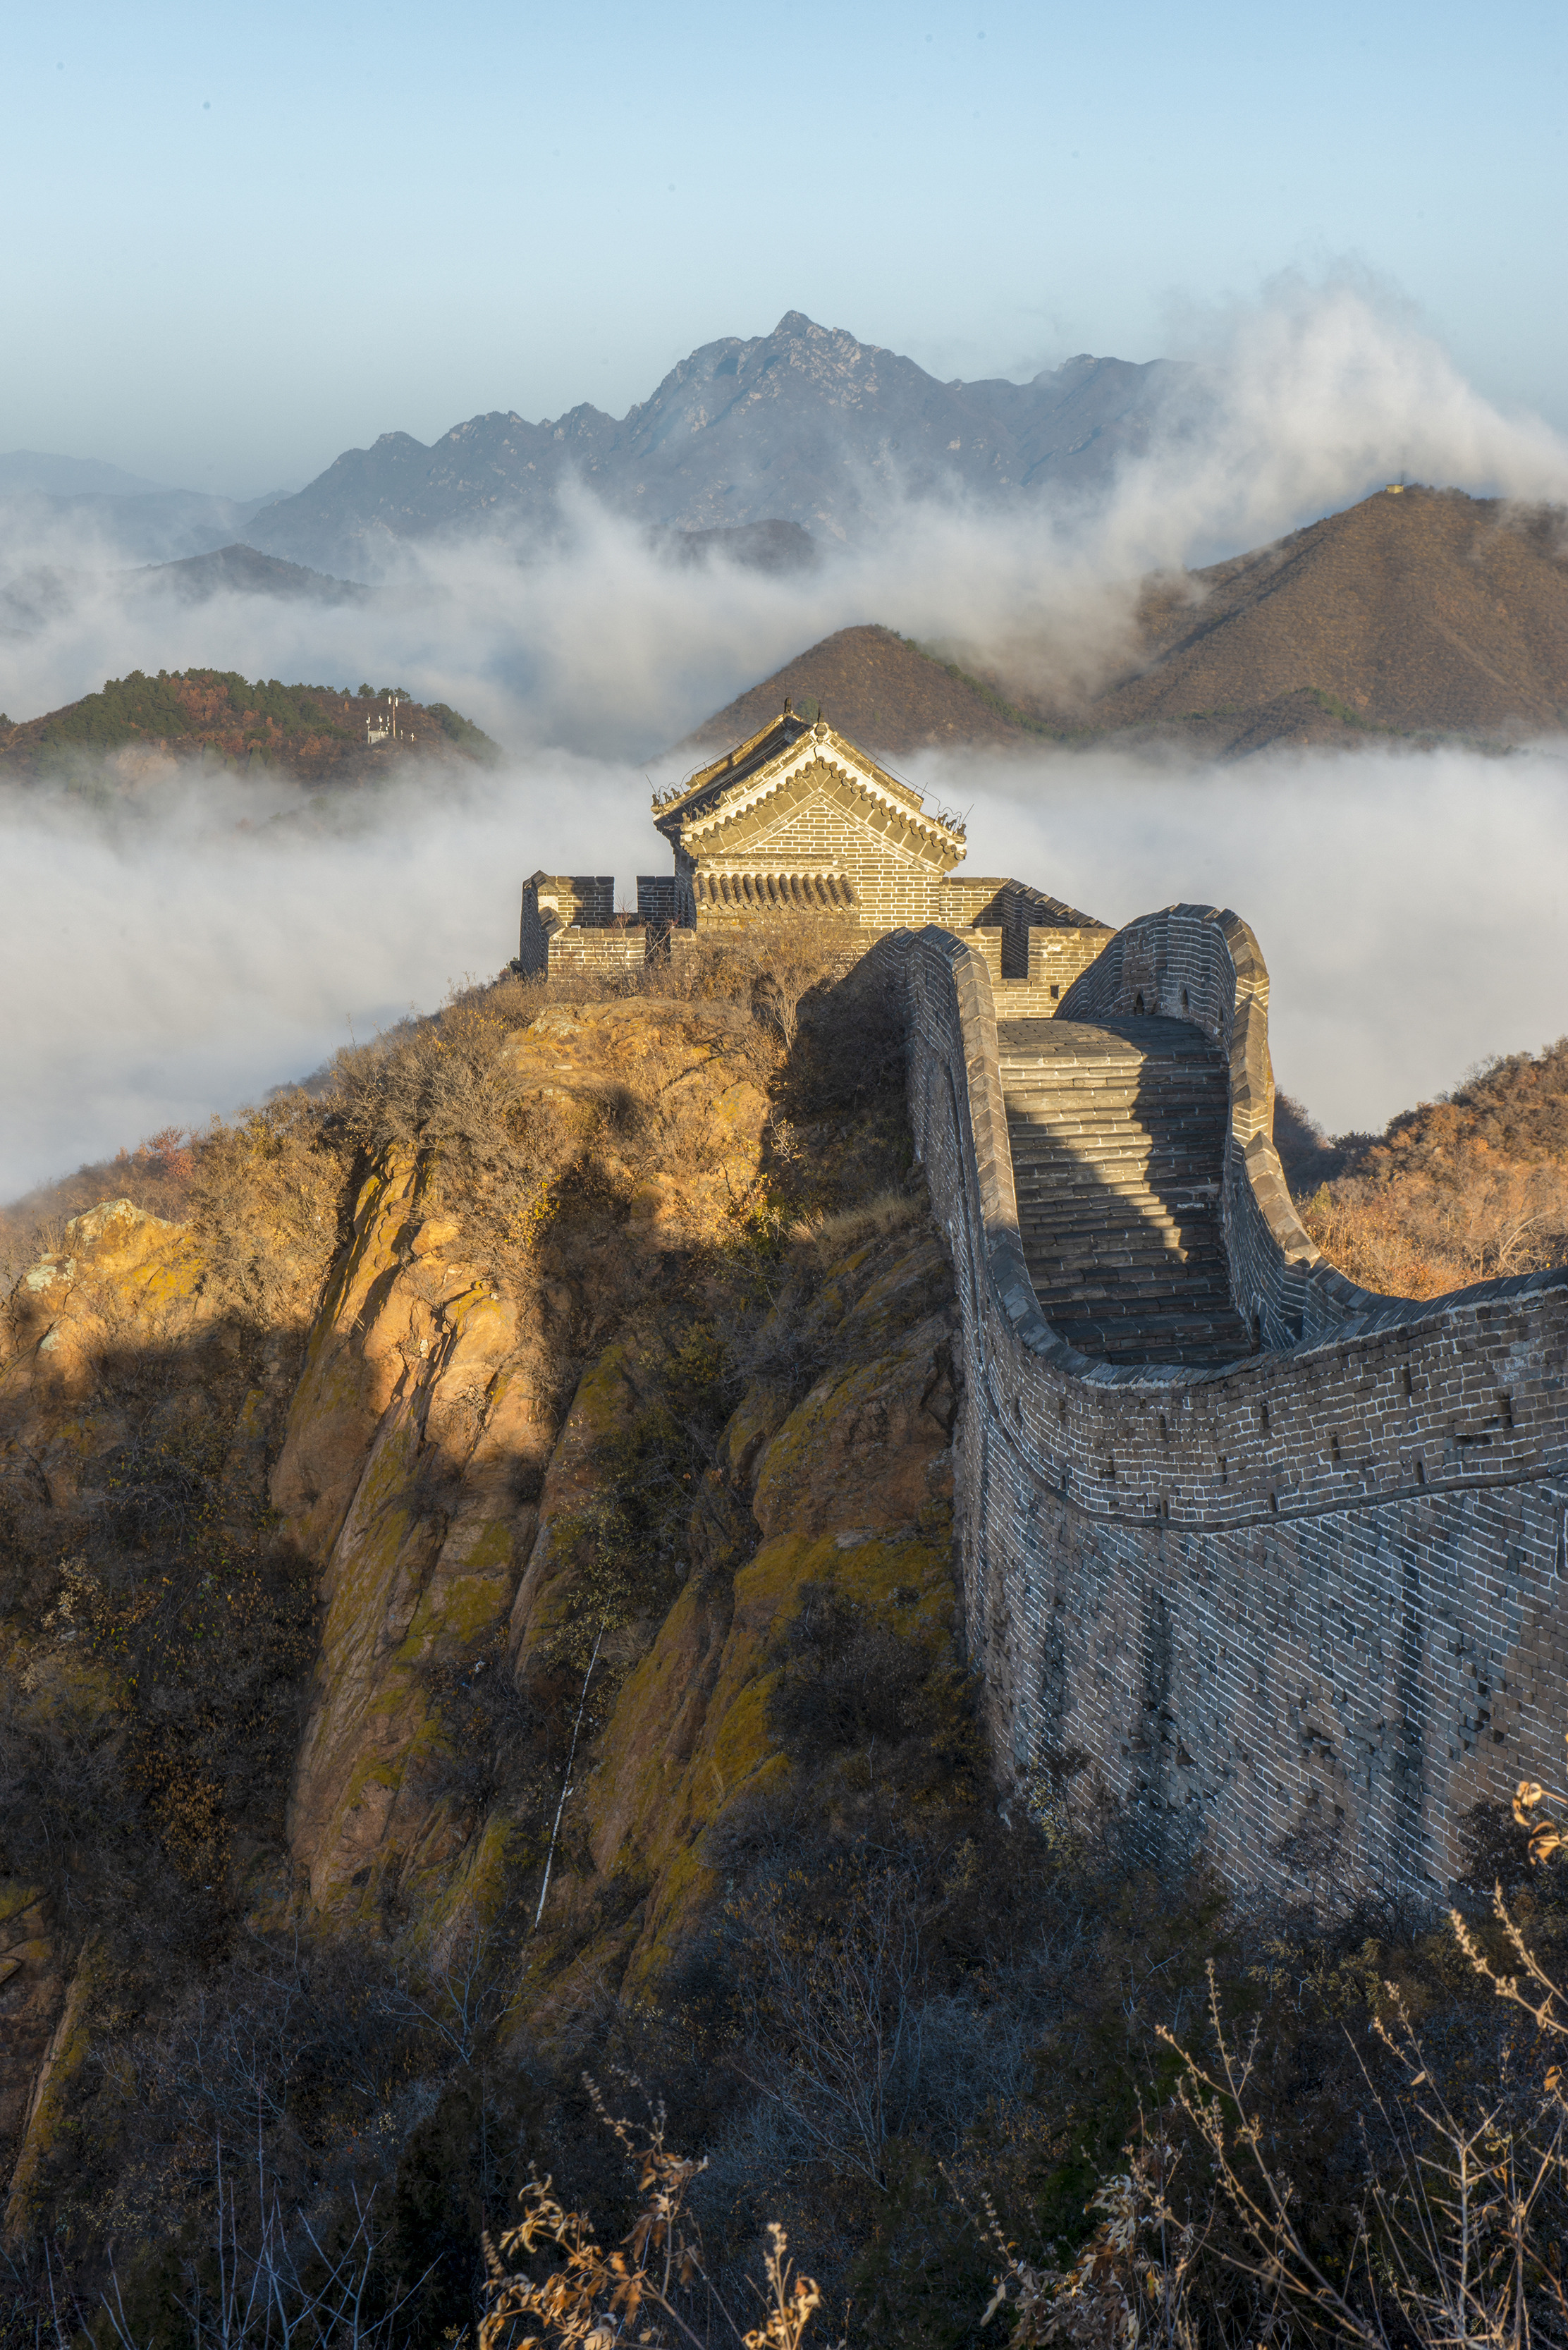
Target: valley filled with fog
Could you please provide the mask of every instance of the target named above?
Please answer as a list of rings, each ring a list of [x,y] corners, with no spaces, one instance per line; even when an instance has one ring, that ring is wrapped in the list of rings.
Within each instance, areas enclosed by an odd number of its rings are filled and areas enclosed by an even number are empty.
[[[0,818],[9,901],[0,1081],[9,1103],[0,1180],[6,1193],[170,1125],[199,1124],[316,1066],[352,1035],[361,1040],[472,978],[490,978],[515,951],[519,884],[531,869],[607,871],[634,903],[637,870],[664,869],[642,770],[558,753],[515,760],[432,797],[414,776],[328,827],[303,819],[279,790],[194,775],[109,814],[68,799],[8,801]],[[1568,858],[1568,743],[1496,757],[1467,752],[1274,754],[1217,769],[1091,752],[1020,761],[929,756],[909,763],[910,777],[968,813],[975,869],[1014,873],[1115,924],[1177,899],[1233,905],[1256,930],[1272,972],[1271,1029],[1278,1081],[1332,1129],[1379,1128],[1397,1109],[1450,1086],[1482,1055],[1537,1046],[1568,1029],[1568,953],[1560,878]]]
[[[500,766],[456,784],[447,773],[313,804],[285,780],[114,757],[45,786],[0,784],[0,848],[7,879],[2,1073],[9,1105],[0,1187],[8,1192],[170,1124],[201,1124],[504,962],[514,951],[519,883],[531,869],[615,871],[623,893],[667,858],[648,821],[648,788],[692,763],[669,748],[734,694],[833,629],[876,619],[1025,690],[1072,702],[1127,663],[1140,580],[1264,542],[1356,498],[1393,470],[1534,502],[1568,495],[1568,450],[1545,426],[1483,401],[1405,317],[1353,284],[1286,282],[1214,328],[1207,403],[1079,498],[999,506],[961,489],[908,498],[879,478],[852,541],[825,536],[816,563],[782,575],[716,558],[677,565],[649,533],[569,484],[546,536],[441,536],[402,546],[367,595],[172,594],[111,558],[88,514],[14,522],[4,554],[1,701],[14,722],[60,705],[132,669],[208,667],[345,686],[396,683],[476,719],[504,748]],[[1220,767],[1157,749],[919,754],[906,771],[969,816],[973,867],[1029,880],[1115,923],[1177,898],[1231,904],[1254,925],[1273,975],[1272,1032],[1279,1080],[1332,1129],[1369,1127],[1456,1080],[1479,1055],[1536,1046],[1568,1028],[1568,969],[1555,880],[1568,841],[1563,749],[1546,740],[1497,755],[1457,745],[1417,751],[1372,740],[1352,755],[1274,751]]]

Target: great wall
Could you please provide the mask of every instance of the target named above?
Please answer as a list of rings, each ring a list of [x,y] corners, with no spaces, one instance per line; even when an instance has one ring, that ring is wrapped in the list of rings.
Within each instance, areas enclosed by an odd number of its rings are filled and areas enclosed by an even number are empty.
[[[788,712],[654,806],[677,858],[674,879],[639,880],[639,916],[616,917],[610,880],[535,874],[524,888],[520,966],[544,973],[620,971],[749,920],[836,919],[847,951],[879,962],[906,1017],[911,1128],[960,1287],[964,1367],[955,1462],[967,1642],[1002,1778],[1064,1814],[1114,1809],[1136,1849],[1172,1859],[1205,1856],[1234,1882],[1321,1901],[1440,1899],[1470,1858],[1469,1833],[1525,1779],[1558,1777],[1568,1699],[1568,1266],[1416,1302],[1361,1291],[1320,1256],[1295,1216],[1273,1147],[1267,972],[1252,931],[1230,910],[1174,905],[1114,931],[1021,882],[961,877],[962,831],[843,738]]]

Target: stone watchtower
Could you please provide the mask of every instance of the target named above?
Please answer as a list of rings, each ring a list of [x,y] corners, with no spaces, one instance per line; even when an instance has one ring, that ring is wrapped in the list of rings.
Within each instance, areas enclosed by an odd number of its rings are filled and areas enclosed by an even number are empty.
[[[673,848],[675,919],[698,931],[734,927],[758,915],[794,911],[845,915],[853,924],[878,934],[937,920],[942,882],[966,854],[961,826],[925,812],[922,796],[833,730],[825,718],[809,723],[786,706],[777,719],[654,803],[655,824]]]
[[[786,703],[771,723],[653,801],[654,823],[674,851],[673,877],[638,876],[638,914],[615,914],[613,877],[531,876],[524,889],[519,969],[542,975],[630,971],[654,953],[679,953],[700,938],[756,923],[806,920],[842,922],[851,953],[892,931],[934,924],[967,934],[984,955],[1002,1000],[1015,1012],[1048,1012],[1110,935],[1104,925],[1023,882],[956,874],[966,851],[962,823],[926,809],[922,795],[818,718],[814,723]]]

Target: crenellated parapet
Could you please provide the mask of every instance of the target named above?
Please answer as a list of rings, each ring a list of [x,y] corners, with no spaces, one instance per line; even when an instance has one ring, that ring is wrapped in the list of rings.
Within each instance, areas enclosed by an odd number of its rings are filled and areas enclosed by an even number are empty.
[[[650,951],[670,930],[673,891],[663,877],[638,877],[638,913],[617,912],[615,877],[549,875],[537,870],[523,885],[517,969],[526,975],[551,978],[589,974],[611,978],[639,972]]]
[[[878,949],[907,1005],[911,1121],[962,1299],[965,1390],[956,1459],[966,1620],[993,1742],[1007,1772],[1070,1803],[1110,1804],[1146,1852],[1206,1854],[1234,1880],[1324,1898],[1439,1898],[1465,1865],[1467,1820],[1556,1766],[1568,1712],[1568,1267],[1421,1302],[1374,1296],[1327,1266],[1295,1218],[1272,1147],[1267,970],[1248,926],[1221,910],[1174,906],[1116,932],[1059,1003],[1054,1051],[1098,1035],[1137,1060],[1176,1022],[1223,1071],[1209,1186],[1181,1174],[1198,1202],[1145,1257],[1185,1265],[1205,1189],[1214,1196],[1239,1338],[1208,1360],[1109,1359],[1072,1344],[1040,1309],[1014,1177],[1005,1055],[987,959],[964,939],[931,927]],[[1098,1175],[1087,1144],[1060,1181],[1092,1205]],[[1103,1191],[1118,1202],[1137,1188],[1107,1160]],[[1002,1023],[1014,1069],[1026,1029]]]

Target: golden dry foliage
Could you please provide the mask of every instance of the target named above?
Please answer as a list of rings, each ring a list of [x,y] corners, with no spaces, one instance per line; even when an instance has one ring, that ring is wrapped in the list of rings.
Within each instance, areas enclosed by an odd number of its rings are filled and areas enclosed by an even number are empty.
[[[1124,2149],[1126,2169],[1103,2180],[1085,2210],[1099,2221],[1069,2269],[1041,2266],[1024,2260],[1003,2229],[990,2194],[981,2195],[983,2219],[971,2213],[955,2184],[955,2194],[987,2248],[1000,2262],[981,2325],[1002,2314],[1012,2320],[1008,2350],[1037,2350],[1060,2342],[1078,2350],[1137,2350],[1137,2345],[1156,2341],[1185,2350],[1199,2338],[1187,2303],[1189,2275],[1200,2241],[1199,2230],[1173,2211],[1167,2190],[1181,2155],[1157,2131]]]
[[[626,2151],[636,2173],[640,2208],[625,2238],[607,2253],[595,2240],[587,2214],[567,2210],[553,2197],[551,2178],[531,2178],[519,2195],[524,2218],[502,2235],[499,2250],[486,2234],[486,2311],[480,2326],[480,2350],[610,2350],[615,2342],[635,2342],[657,2350],[683,2340],[701,2350],[711,2332],[698,2334],[673,2298],[702,2287],[728,2337],[750,2350],[798,2350],[822,2297],[815,2282],[792,2271],[783,2228],[770,2226],[763,2324],[743,2331],[724,2305],[705,2269],[700,2235],[684,2209],[691,2185],[707,2163],[676,2155],[665,2143],[667,2114],[659,2102],[643,2126],[610,2115],[595,2083],[584,2084],[598,2115]],[[537,2280],[514,2262],[542,2255],[557,2262]]]
[[[737,950],[754,975],[753,992],[757,1009],[786,1051],[793,1050],[797,1039],[801,1003],[813,988],[845,972],[864,951],[864,934],[843,917],[824,916],[749,923],[738,935]]]
[[[1518,1054],[1481,1068],[1448,1099],[1424,1105],[1392,1120],[1383,1138],[1357,1149],[1351,1170],[1318,1188],[1299,1210],[1313,1240],[1340,1270],[1368,1289],[1407,1297],[1430,1297],[1485,1279],[1526,1274],[1568,1259],[1568,1039],[1538,1054]]]
[[[1470,1148],[1448,1169],[1417,1168],[1383,1179],[1353,1176],[1320,1189],[1299,1211],[1313,1241],[1341,1272],[1368,1289],[1407,1298],[1436,1296],[1480,1280],[1527,1273],[1562,1260],[1568,1233],[1568,1168],[1552,1163],[1530,1167],[1492,1160],[1483,1149]]]
[[[1568,1810],[1568,1794],[1543,1787],[1538,1781],[1522,1781],[1518,1783],[1511,1808],[1516,1824],[1529,1832],[1529,1857],[1533,1866],[1551,1858],[1568,1845],[1568,1824],[1563,1815]]]
[[[295,1089],[227,1123],[216,1118],[195,1148],[185,1212],[226,1302],[269,1326],[297,1324],[313,1311],[337,1240],[339,1203],[346,1174],[345,1156],[327,1127],[319,1104]]]

